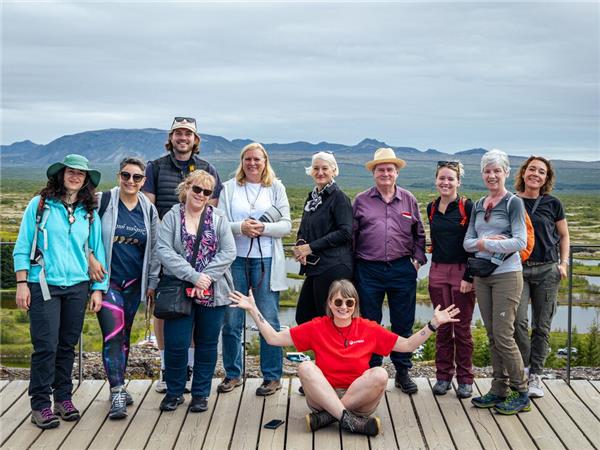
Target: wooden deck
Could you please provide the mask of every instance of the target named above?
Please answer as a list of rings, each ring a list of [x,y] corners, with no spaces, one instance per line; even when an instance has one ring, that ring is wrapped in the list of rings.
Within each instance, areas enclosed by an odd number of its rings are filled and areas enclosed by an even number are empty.
[[[545,380],[546,397],[534,400],[532,412],[506,417],[472,407],[469,401],[459,401],[452,391],[442,397],[434,397],[430,388],[435,380],[417,379],[419,393],[409,397],[393,387],[393,379],[389,382],[386,394],[377,411],[383,422],[383,434],[373,439],[341,432],[337,424],[313,434],[307,431],[304,417],[308,411],[304,399],[298,392],[298,379],[285,379],[283,389],[271,397],[259,398],[253,393],[261,380],[249,379],[244,387],[223,395],[216,394],[217,379],[213,383],[208,412],[197,414],[187,412],[188,400],[176,412],[162,413],[157,409],[162,396],[154,391],[151,380],[131,380],[127,388],[136,402],[128,408],[129,416],[125,421],[107,421],[109,387],[105,381],[84,381],[74,394],[74,401],[83,413],[80,422],[62,422],[58,428],[42,432],[31,423],[26,381],[0,381],[0,441],[3,449],[170,449],[319,449],[455,449],[573,449],[578,450],[600,448],[600,381],[572,381],[570,386],[561,380]],[[261,426],[274,418],[283,418],[287,422],[276,430],[267,430]],[[477,379],[474,392],[488,392],[491,379]]]

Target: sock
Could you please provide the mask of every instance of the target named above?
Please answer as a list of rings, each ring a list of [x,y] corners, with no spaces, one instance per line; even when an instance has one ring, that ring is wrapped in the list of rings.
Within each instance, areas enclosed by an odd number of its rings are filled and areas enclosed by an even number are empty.
[[[188,349],[188,366],[193,368],[194,366],[194,360],[195,348],[191,347],[189,348]]]
[[[165,350],[163,349],[164,350],[160,350],[160,362],[161,370],[165,370]]]

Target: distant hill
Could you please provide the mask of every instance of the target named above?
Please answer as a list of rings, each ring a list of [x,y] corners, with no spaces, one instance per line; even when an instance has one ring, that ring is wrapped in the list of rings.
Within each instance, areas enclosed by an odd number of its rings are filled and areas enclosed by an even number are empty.
[[[284,182],[294,185],[310,184],[312,180],[304,174],[304,168],[309,164],[312,154],[318,151],[334,152],[340,166],[340,181],[358,187],[368,187],[372,182],[372,176],[364,167],[364,163],[371,159],[375,150],[381,147],[393,147],[398,157],[406,160],[408,166],[401,172],[400,183],[408,187],[430,189],[432,185],[437,160],[450,160],[459,158],[465,166],[466,176],[462,186],[468,189],[481,189],[482,183],[479,174],[479,163],[481,156],[487,150],[480,148],[459,150],[453,154],[446,153],[433,149],[422,151],[412,147],[394,146],[373,138],[367,138],[354,145],[348,145],[325,142],[315,144],[307,142],[275,143],[264,143],[275,169]],[[89,131],[63,136],[45,145],[40,145],[28,140],[0,146],[0,160],[3,176],[14,177],[23,176],[22,168],[26,167],[36,173],[51,163],[60,160],[68,153],[80,153],[104,171],[111,171],[124,156],[137,156],[146,160],[152,160],[164,154],[164,145],[169,131],[151,128],[143,129],[110,129]],[[588,162],[554,160],[554,164],[559,175],[558,190],[600,190],[600,161]],[[237,139],[229,140],[221,136],[202,134],[201,155],[216,165],[224,179],[228,178],[237,166],[240,149],[252,141],[248,139]],[[523,157],[511,156],[511,162],[515,168],[524,161]]]

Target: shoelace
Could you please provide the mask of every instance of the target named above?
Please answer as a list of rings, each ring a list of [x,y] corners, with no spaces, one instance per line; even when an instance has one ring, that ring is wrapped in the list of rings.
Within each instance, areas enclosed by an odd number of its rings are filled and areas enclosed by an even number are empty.
[[[76,411],[76,409],[73,404],[71,400],[66,400],[62,402],[61,403],[64,409],[67,413],[71,413],[75,411]]]
[[[51,408],[47,407],[45,408],[43,408],[40,412],[41,415],[44,420],[49,420],[55,418],[55,416]]]
[[[519,398],[519,393],[516,391],[511,391],[510,393],[505,400],[505,401],[507,404],[511,403],[517,399]]]
[[[112,401],[112,406],[113,406],[117,408],[122,408],[126,406],[126,397],[124,391],[120,391],[114,395]]]

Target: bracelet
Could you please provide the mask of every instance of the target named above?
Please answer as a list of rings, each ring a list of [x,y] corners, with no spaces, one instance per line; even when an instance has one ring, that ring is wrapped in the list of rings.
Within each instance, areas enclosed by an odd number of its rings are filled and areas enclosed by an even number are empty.
[[[430,320],[427,324],[427,326],[429,329],[431,331],[435,333],[437,331],[437,327],[436,327],[431,324],[431,322]]]
[[[29,282],[26,280],[18,280],[17,279],[16,284],[25,284]]]

